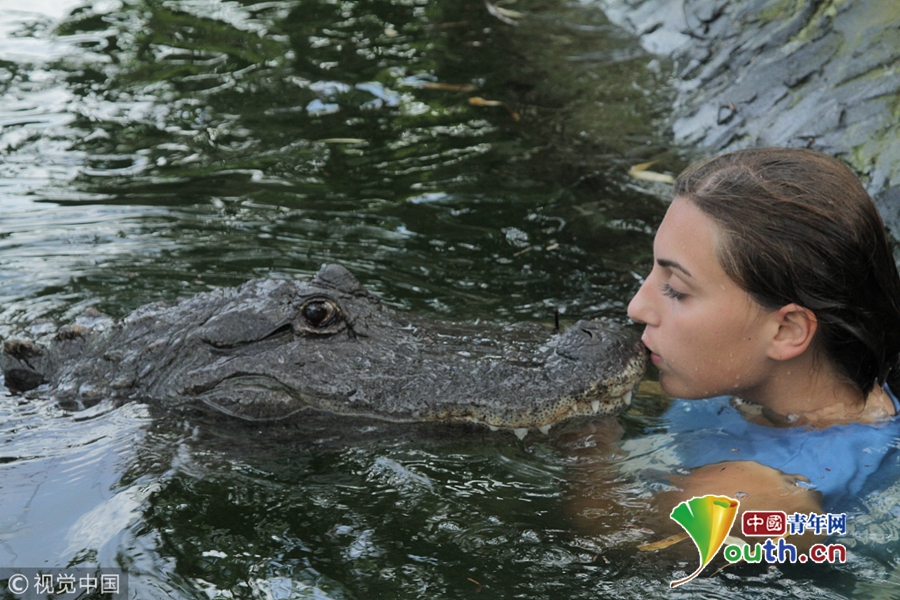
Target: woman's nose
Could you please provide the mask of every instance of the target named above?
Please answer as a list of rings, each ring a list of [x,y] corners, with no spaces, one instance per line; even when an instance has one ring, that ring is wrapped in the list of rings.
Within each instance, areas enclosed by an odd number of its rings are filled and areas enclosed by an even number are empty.
[[[645,280],[628,305],[627,312],[629,318],[638,323],[643,323],[649,325],[655,325],[659,319],[655,309],[653,308],[649,292],[648,280]]]

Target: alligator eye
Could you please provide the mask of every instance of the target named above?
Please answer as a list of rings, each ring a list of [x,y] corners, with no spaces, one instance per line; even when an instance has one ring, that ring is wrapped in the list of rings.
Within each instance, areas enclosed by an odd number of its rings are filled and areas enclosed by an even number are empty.
[[[322,328],[327,327],[333,324],[341,318],[340,310],[336,304],[329,300],[319,298],[310,300],[303,304],[300,310],[300,314],[309,326],[313,328]]]

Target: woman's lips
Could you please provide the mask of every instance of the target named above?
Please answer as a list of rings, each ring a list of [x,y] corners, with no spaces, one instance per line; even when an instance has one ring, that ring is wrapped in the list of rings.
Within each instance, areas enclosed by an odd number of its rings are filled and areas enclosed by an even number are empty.
[[[662,357],[653,351],[653,350],[644,338],[642,338],[642,342],[649,351],[650,353],[650,359],[653,364],[657,366],[662,365],[663,361]]]

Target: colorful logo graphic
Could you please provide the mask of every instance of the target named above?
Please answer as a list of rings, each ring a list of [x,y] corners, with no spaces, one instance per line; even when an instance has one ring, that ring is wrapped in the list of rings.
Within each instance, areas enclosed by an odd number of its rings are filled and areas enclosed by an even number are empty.
[[[738,500],[726,496],[706,495],[680,503],[672,511],[671,518],[679,524],[693,541],[699,552],[701,563],[695,572],[684,578],[671,582],[672,589],[696,578],[713,559],[724,545],[723,557],[731,564],[743,561],[750,563],[802,563],[842,563],[846,561],[846,547],[839,543],[830,544],[816,543],[805,553],[784,539],[790,535],[801,535],[808,531],[818,536],[847,535],[847,513],[793,513],[789,515],[782,511],[748,510],[741,515],[741,532],[746,537],[768,537],[764,542],[749,543],[729,535],[735,522],[740,504]],[[674,536],[651,546],[647,549],[661,549],[686,538],[682,536]]]
[[[700,555],[701,563],[697,570],[685,578],[671,582],[672,589],[695,578],[709,563],[715,556],[729,534],[736,518],[739,506],[739,500],[724,496],[707,495],[700,497],[695,497],[676,506],[670,516],[684,529],[694,542]]]

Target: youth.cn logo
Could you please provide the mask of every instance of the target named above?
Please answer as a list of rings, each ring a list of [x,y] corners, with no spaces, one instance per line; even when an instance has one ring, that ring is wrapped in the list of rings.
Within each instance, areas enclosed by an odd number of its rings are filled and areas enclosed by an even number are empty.
[[[679,586],[698,576],[724,546],[723,556],[730,564],[742,561],[750,563],[842,563],[846,561],[846,547],[842,544],[813,544],[806,553],[800,552],[796,546],[786,541],[787,535],[801,535],[808,531],[820,536],[845,535],[847,523],[846,513],[809,514],[797,513],[787,514],[783,511],[747,510],[741,516],[741,532],[745,538],[767,538],[763,541],[748,542],[730,535],[739,510],[740,501],[726,496],[707,495],[700,497],[695,497],[676,506],[670,515],[686,532],[693,541],[700,555],[700,566],[691,574],[670,584],[672,588]]]

